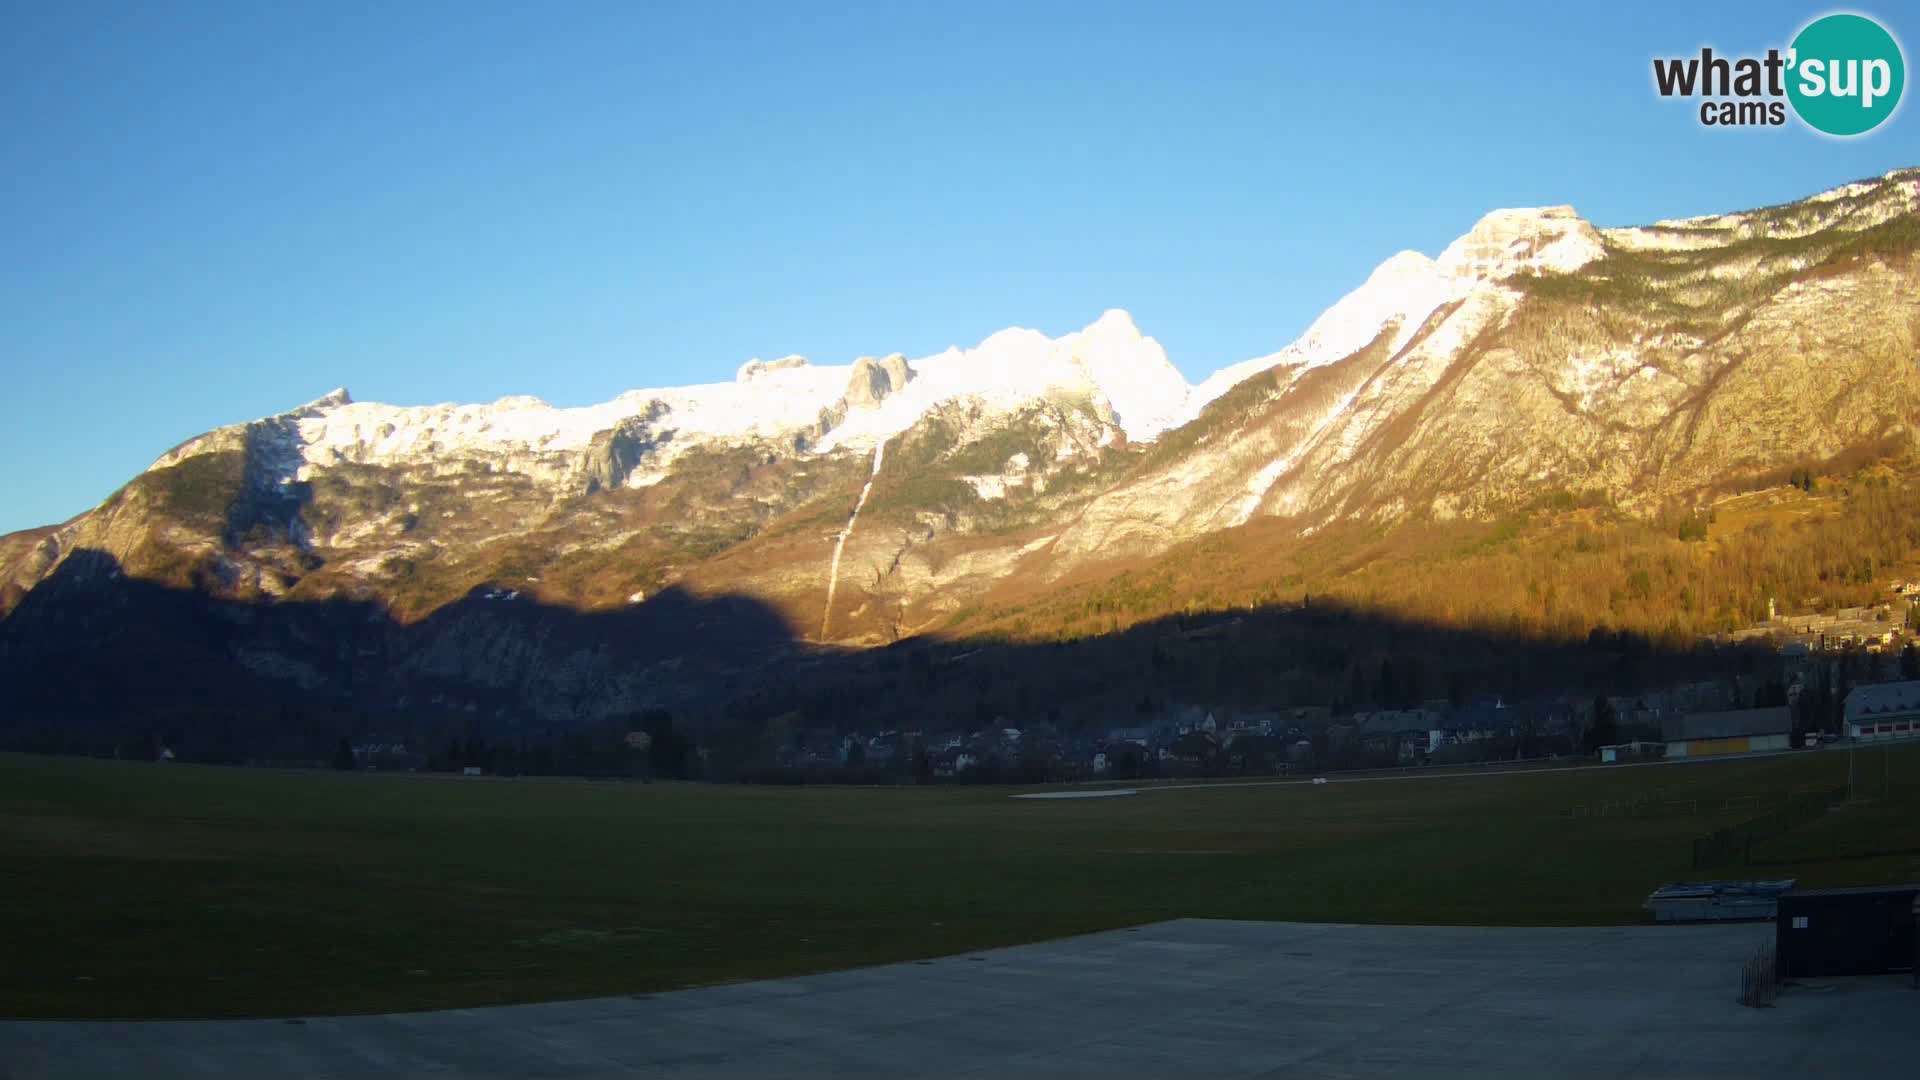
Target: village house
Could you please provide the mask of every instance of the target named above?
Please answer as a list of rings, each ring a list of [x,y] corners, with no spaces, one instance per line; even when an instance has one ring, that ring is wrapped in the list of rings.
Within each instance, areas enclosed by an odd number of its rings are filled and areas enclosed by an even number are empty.
[[[885,764],[894,760],[898,754],[901,743],[899,733],[890,731],[877,734],[867,739],[864,751],[864,760],[869,764]]]
[[[1232,739],[1225,747],[1228,766],[1243,771],[1260,771],[1285,767],[1289,762],[1289,743],[1283,735],[1244,733]]]
[[[1583,729],[1584,720],[1572,702],[1564,700],[1551,700],[1527,705],[1515,710],[1517,725],[1538,734],[1557,735],[1570,735]]]
[[[1920,681],[1902,681],[1858,686],[1849,692],[1843,704],[1843,718],[1846,735],[1855,739],[1867,741],[1920,737]]]
[[[1104,770],[1109,772],[1120,769],[1137,770],[1152,759],[1151,752],[1141,745],[1133,742],[1119,742],[1105,744],[1096,751],[1096,757],[1104,762]]]
[[[1500,695],[1488,695],[1476,698],[1470,703],[1443,715],[1439,728],[1444,733],[1442,741],[1447,743],[1480,741],[1512,733],[1513,712]],[[1439,748],[1437,743],[1430,748]]]
[[[1280,728],[1280,714],[1273,711],[1247,711],[1234,714],[1228,723],[1225,730],[1229,738],[1248,734],[1257,735],[1272,735]]]
[[[389,736],[372,738],[352,744],[351,751],[358,765],[366,768],[392,771],[424,768],[428,762],[426,756],[410,750],[403,738]]]
[[[1293,706],[1280,710],[1280,720],[1291,728],[1316,730],[1323,728],[1331,721],[1332,711],[1331,706],[1321,705]]]
[[[1180,735],[1163,753],[1164,759],[1190,766],[1202,766],[1210,764],[1218,760],[1221,748],[1218,740],[1209,731],[1190,731]]]
[[[972,753],[958,746],[950,746],[942,749],[931,756],[930,760],[932,775],[942,778],[956,778],[974,765],[977,759]]]
[[[1423,708],[1362,711],[1353,715],[1358,737],[1371,753],[1389,755],[1404,764],[1411,764],[1424,759],[1435,745],[1433,733],[1443,727],[1444,720],[1441,714]]]

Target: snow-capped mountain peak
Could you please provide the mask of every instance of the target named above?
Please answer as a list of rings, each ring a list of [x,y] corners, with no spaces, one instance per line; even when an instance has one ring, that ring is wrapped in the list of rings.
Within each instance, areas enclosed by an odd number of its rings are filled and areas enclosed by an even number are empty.
[[[1059,343],[1086,372],[1113,409],[1118,424],[1134,440],[1147,440],[1184,421],[1190,387],[1157,340],[1142,334],[1127,311],[1112,308],[1083,330],[1063,337]]]
[[[819,452],[864,448],[904,431],[943,403],[966,398],[991,411],[1011,412],[1037,400],[1060,398],[1091,402],[1129,439],[1145,441],[1183,419],[1190,388],[1157,341],[1141,333],[1129,314],[1115,308],[1081,329],[1056,338],[1018,326],[994,333],[971,349],[953,348],[920,359],[863,357],[849,364],[820,365],[798,355],[746,361],[730,382],[629,391],[604,403],[563,409],[533,397],[510,397],[486,404],[402,406],[356,401],[342,388],[272,419],[307,471],[339,463],[418,464],[449,456],[485,456],[538,476],[560,477],[579,469],[579,455],[604,434],[637,421],[659,434],[661,464],[700,442],[768,439]],[[156,467],[229,445],[249,424],[200,437],[162,457]]]
[[[1495,210],[1483,216],[1469,231],[1452,242],[1436,260],[1412,249],[1399,252],[1380,263],[1362,284],[1325,311],[1299,338],[1278,352],[1232,365],[1207,378],[1188,398],[1190,416],[1246,378],[1280,365],[1315,367],[1339,361],[1367,346],[1392,326],[1389,347],[1397,352],[1440,307],[1524,272],[1571,272],[1606,254],[1599,232],[1568,206]]]
[[[1400,251],[1382,262],[1369,275],[1366,284],[1384,288],[1392,282],[1410,279],[1423,279],[1435,273],[1437,268],[1434,259],[1420,252],[1408,249]]]
[[[1199,409],[1247,378],[1277,366],[1317,367],[1339,361],[1366,347],[1390,326],[1394,326],[1391,347],[1397,350],[1442,305],[1465,296],[1474,283],[1446,272],[1438,262],[1410,249],[1395,254],[1377,266],[1364,283],[1328,308],[1300,337],[1280,351],[1227,367],[1205,380],[1189,398],[1188,410],[1196,415]]]
[[[1599,232],[1576,213],[1573,207],[1564,206],[1498,209],[1483,216],[1468,232],[1455,240],[1436,261],[1440,269],[1456,276],[1496,281],[1527,271],[1571,272],[1605,255]]]
[[[1035,329],[1016,327],[995,332],[971,349],[950,348],[936,355],[906,362],[914,377],[903,392],[892,394],[874,410],[852,415],[829,433],[820,448],[866,444],[906,429],[928,411],[946,401],[969,398],[994,408],[1009,409],[1052,396],[1099,397],[1113,412],[1113,422],[1132,440],[1150,439],[1182,420],[1189,386],[1156,340],[1143,335],[1127,312],[1113,308],[1083,329],[1053,339]]]

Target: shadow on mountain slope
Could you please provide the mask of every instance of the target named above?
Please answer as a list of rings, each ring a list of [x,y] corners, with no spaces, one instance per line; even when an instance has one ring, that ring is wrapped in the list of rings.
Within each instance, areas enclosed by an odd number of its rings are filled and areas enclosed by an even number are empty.
[[[750,597],[669,590],[627,608],[583,612],[484,587],[412,624],[365,600],[239,602],[128,577],[110,554],[81,550],[28,594],[0,626],[0,747],[109,753],[165,730],[177,741],[211,743],[206,760],[258,759],[264,746],[383,734],[419,741],[460,735],[526,739],[625,732],[649,708],[668,708],[705,741],[743,758],[764,752],[760,742],[805,730],[980,730],[1011,726],[1087,731],[1144,721],[1178,702],[1243,710],[1323,705],[1336,711],[1466,702],[1493,695],[1546,712],[1595,696],[1706,680],[1723,688],[1726,705],[1743,704],[1780,677],[1779,658],[1764,649],[1662,650],[1643,638],[1596,631],[1586,640],[1568,641],[1431,625],[1328,603],[1166,618],[1107,635],[1057,644],[920,638],[861,652],[804,643],[775,610]]]
[[[699,697],[710,687],[729,685],[793,650],[797,643],[777,613],[753,600],[731,596],[704,598],[679,589],[665,590],[647,602],[609,611],[577,612],[496,589],[479,589],[417,622],[402,623],[376,603],[352,600],[252,602],[220,598],[129,577],[110,554],[87,549],[73,554],[25,597],[0,626],[0,673],[9,743],[53,729],[82,733],[159,722],[188,725],[210,716],[245,717],[257,728],[297,713],[338,734],[390,727],[535,732],[582,729],[655,703],[675,704]]]
[[[296,417],[289,415],[257,422],[247,429],[243,442],[239,486],[228,505],[221,539],[230,548],[265,535],[275,540],[285,540],[304,550],[310,529],[303,515],[313,496],[311,483],[296,478],[304,443]]]

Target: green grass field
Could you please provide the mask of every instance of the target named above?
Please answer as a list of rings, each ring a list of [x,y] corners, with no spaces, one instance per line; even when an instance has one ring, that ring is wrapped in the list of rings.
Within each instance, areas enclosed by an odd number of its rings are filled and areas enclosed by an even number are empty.
[[[1371,783],[1153,790],[1134,798],[1015,802],[1004,788],[795,789],[488,780],[223,769],[0,755],[0,1015],[48,1017],[273,1015],[458,1006],[645,991],[947,954],[1180,916],[1428,923],[1577,924],[1634,922],[1651,887],[1684,877],[1798,874],[1809,885],[1920,879],[1920,855],[1832,856],[1920,846],[1920,746],[1890,757],[1882,796],[1807,826],[1806,865],[1691,871],[1690,838],[1756,813],[1742,798],[1845,783],[1845,754],[1819,753],[1712,764]],[[1655,814],[1567,817],[1562,810],[1638,799]]]

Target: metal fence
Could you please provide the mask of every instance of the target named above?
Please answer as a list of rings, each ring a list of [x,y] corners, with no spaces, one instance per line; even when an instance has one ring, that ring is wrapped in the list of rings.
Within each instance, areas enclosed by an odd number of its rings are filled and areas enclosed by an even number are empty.
[[[1826,790],[1795,794],[1775,809],[1750,820],[1720,829],[1694,840],[1692,847],[1692,864],[1695,869],[1735,862],[1745,864],[1750,862],[1754,843],[1773,839],[1798,826],[1819,819],[1833,806],[1845,800],[1847,793],[1845,787]]]
[[[1778,969],[1774,945],[1766,944],[1759,947],[1743,963],[1739,999],[1740,1004],[1751,1007],[1771,1007],[1777,998],[1779,991]]]

